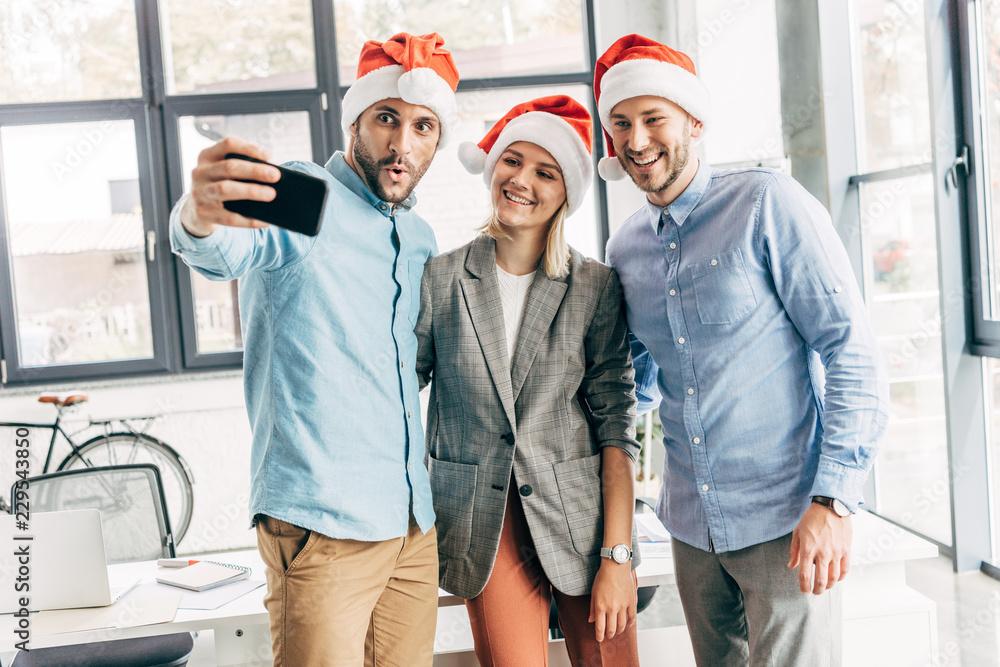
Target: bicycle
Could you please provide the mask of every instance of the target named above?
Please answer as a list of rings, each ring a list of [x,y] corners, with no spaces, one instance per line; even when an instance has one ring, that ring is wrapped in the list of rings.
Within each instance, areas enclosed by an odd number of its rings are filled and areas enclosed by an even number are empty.
[[[193,476],[187,463],[171,446],[147,433],[157,416],[100,420],[89,419],[87,425],[71,433],[67,432],[61,424],[64,414],[77,408],[88,400],[87,395],[75,393],[61,396],[45,394],[39,397],[39,402],[52,404],[58,410],[54,423],[38,423],[0,422],[0,426],[18,429],[47,429],[53,431],[41,474],[49,472],[57,437],[60,433],[73,450],[59,464],[55,471],[60,471],[85,467],[97,467],[141,463],[151,463],[159,469],[175,544],[179,543],[189,528],[193,511]],[[73,436],[96,426],[102,427],[105,432],[78,445]],[[0,495],[0,508],[10,511],[4,500]]]

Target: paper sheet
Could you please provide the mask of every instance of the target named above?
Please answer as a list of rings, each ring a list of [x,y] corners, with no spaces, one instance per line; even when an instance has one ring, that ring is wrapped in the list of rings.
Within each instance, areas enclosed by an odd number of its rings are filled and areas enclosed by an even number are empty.
[[[106,607],[47,611],[39,612],[32,622],[32,634],[40,636],[101,629],[106,628],[124,628],[165,623],[173,620],[182,596],[178,592],[152,597],[124,599]]]
[[[179,608],[197,610],[214,610],[264,585],[264,580],[243,580],[201,592],[185,592],[182,596]]]
[[[641,542],[670,542],[670,534],[660,521],[656,515],[651,514],[636,514],[635,517],[637,532]]]

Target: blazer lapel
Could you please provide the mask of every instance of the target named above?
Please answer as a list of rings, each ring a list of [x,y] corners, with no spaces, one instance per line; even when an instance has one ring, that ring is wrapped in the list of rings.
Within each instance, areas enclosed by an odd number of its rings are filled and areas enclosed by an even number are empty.
[[[507,356],[504,328],[504,318],[495,269],[495,246],[492,238],[482,235],[475,240],[470,248],[466,262],[466,269],[476,278],[464,278],[460,280],[467,307],[494,384],[511,427],[516,436],[516,419],[510,373]]]
[[[552,322],[560,306],[568,286],[563,280],[548,278],[540,266],[529,291],[512,363],[511,377],[513,398],[516,402],[529,370],[535,359],[540,343],[547,335]]]

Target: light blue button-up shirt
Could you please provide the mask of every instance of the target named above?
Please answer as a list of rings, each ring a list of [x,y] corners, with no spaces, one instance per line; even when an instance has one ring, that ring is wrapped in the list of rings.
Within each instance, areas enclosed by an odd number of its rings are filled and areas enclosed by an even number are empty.
[[[394,208],[374,195],[338,152],[325,167],[299,161],[283,165],[324,179],[330,185],[321,232],[315,239],[273,226],[260,230],[221,228],[203,239],[189,236],[178,219],[183,199],[173,209],[170,226],[172,247],[190,267],[214,281],[239,278],[240,315],[245,342],[244,377],[246,403],[252,431],[250,514],[261,513],[336,538],[379,541],[406,535],[411,510],[422,531],[430,530],[435,518],[426,466],[415,369],[416,343],[414,333],[424,262],[437,251],[433,230],[411,210],[413,197]]]
[[[675,538],[696,547],[725,552],[769,541],[793,531],[814,495],[830,496],[856,508],[887,420],[888,378],[846,253],[824,207],[791,177],[763,169],[717,171],[702,162],[690,186],[665,209],[646,202],[608,242],[607,260],[618,272],[624,289],[641,409],[652,409],[658,400],[666,450],[663,484],[656,512]]]

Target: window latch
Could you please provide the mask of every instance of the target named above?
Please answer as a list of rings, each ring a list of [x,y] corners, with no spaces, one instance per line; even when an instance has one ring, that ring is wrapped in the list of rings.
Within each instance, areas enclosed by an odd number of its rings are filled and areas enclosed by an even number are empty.
[[[155,256],[156,236],[155,231],[151,230],[146,232],[146,248],[148,261],[151,262],[155,261]]]
[[[959,176],[958,172],[961,168],[963,177],[967,177],[970,172],[969,150],[968,146],[962,146],[961,154],[957,156],[948,170],[945,177],[946,183],[950,179],[953,187],[957,190],[959,186],[958,180]]]

